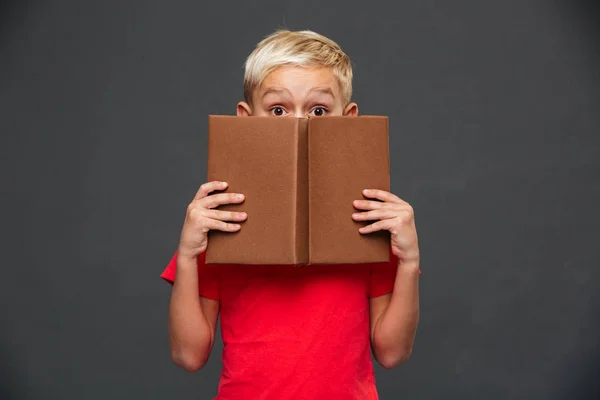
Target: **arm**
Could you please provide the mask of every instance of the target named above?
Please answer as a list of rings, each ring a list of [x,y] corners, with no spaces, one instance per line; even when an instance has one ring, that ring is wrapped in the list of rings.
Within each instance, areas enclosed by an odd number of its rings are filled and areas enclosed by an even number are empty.
[[[393,368],[408,360],[411,354],[419,319],[419,262],[402,263],[398,261],[398,265],[393,293],[370,299],[371,329],[371,342],[375,359],[385,368]]]
[[[198,297],[198,274],[197,261],[193,258],[179,257],[177,261],[177,278],[174,283],[169,306],[169,336],[172,360],[177,365],[190,372],[196,371],[204,366],[210,354],[214,341],[216,325],[219,308],[219,302],[214,300]]]
[[[211,229],[226,232],[236,232],[241,228],[238,223],[246,219],[245,213],[221,211],[216,209],[219,205],[239,203],[243,202],[243,196],[230,193],[209,194],[217,190],[227,189],[227,183],[214,181],[202,185],[188,207],[181,234],[176,263],[176,272],[169,307],[169,335],[172,358],[175,364],[189,371],[195,371],[204,366],[209,356],[214,342],[215,330],[219,309],[218,296],[213,300],[199,296],[198,259],[206,251],[208,244],[208,233]],[[208,269],[203,268],[204,274],[201,279],[214,282],[214,277],[208,277]]]
[[[392,254],[397,258],[397,265],[396,276],[392,293],[372,299],[370,304],[371,328],[371,340],[375,358],[384,368],[392,368],[407,360],[411,354],[419,317],[419,302],[418,283],[420,271],[419,266],[419,249],[413,209],[408,203],[396,196],[386,191],[371,189],[363,192],[364,196],[375,200],[358,200],[353,203],[356,209],[364,211],[353,215],[354,219],[358,221],[376,221],[369,225],[360,228],[358,232],[365,234],[385,230],[390,232]]]

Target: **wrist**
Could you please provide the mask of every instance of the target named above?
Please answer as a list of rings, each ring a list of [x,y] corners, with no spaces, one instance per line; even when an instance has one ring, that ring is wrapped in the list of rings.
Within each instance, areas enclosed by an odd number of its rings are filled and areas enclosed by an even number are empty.
[[[398,270],[403,272],[420,274],[421,273],[420,266],[420,262],[418,256],[417,258],[413,258],[408,260],[401,260],[399,259],[397,264]]]
[[[177,260],[183,263],[191,263],[196,264],[199,255],[194,252],[190,252],[190,251],[180,246],[177,251]]]

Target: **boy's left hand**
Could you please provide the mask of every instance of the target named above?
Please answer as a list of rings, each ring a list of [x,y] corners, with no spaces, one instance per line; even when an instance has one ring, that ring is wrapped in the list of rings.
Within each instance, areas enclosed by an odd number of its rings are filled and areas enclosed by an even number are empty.
[[[365,212],[353,213],[352,218],[356,221],[377,221],[369,225],[359,229],[359,233],[366,234],[383,230],[389,231],[391,235],[392,252],[402,262],[419,261],[419,249],[413,209],[408,203],[391,193],[386,191],[375,189],[365,189],[362,194],[368,199],[376,199],[374,200],[355,200],[353,204],[355,208]]]

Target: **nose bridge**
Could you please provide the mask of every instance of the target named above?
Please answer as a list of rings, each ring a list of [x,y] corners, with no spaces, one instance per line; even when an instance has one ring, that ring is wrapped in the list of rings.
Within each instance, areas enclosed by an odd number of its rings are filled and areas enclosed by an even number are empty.
[[[304,111],[300,105],[297,105],[294,109],[292,113],[293,116],[297,118],[305,118]]]

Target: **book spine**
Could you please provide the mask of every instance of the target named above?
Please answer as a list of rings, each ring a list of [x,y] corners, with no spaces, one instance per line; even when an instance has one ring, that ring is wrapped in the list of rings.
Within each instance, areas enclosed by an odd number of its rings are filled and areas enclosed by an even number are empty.
[[[296,265],[308,264],[309,260],[309,205],[308,182],[308,119],[297,119],[295,146],[296,145],[295,153],[296,157],[295,163],[296,169],[296,181],[294,186],[296,191],[295,220],[295,255]]]

